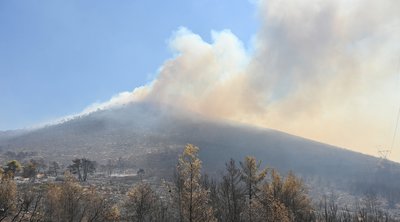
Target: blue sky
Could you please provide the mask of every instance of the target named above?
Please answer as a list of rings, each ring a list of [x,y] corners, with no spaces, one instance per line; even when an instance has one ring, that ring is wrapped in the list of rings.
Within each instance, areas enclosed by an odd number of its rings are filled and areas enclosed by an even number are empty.
[[[71,114],[78,113],[90,104],[107,100],[118,92],[129,91],[150,81],[156,74],[158,67],[172,55],[167,43],[173,32],[181,26],[186,27],[198,34],[206,41],[210,41],[210,30],[229,29],[248,46],[256,31],[258,24],[254,5],[246,0],[195,0],[191,1],[185,0],[158,1],[152,0],[140,1],[136,0],[126,1],[97,1],[49,0],[47,1],[0,1],[0,130],[14,129],[30,126]]]
[[[400,35],[399,0],[379,1],[249,0],[198,0],[142,1],[64,0],[42,0],[38,1],[0,1],[0,130],[14,129],[38,125],[67,116],[80,113],[87,108],[109,107],[142,98],[172,105],[208,116],[279,130],[292,134],[370,154],[376,154],[376,147],[391,147],[399,104],[399,41]],[[400,140],[397,135],[393,156],[400,156]],[[160,68],[167,59],[169,64]]]

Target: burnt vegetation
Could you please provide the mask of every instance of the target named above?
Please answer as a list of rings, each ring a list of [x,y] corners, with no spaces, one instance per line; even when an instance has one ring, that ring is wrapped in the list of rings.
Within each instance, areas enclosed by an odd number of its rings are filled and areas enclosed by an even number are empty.
[[[175,166],[169,177],[161,178],[143,168],[132,169],[120,159],[108,161],[106,165],[99,165],[86,158],[74,158],[69,165],[62,166],[53,160],[46,163],[32,159],[21,164],[18,160],[10,160],[2,167],[0,186],[0,221],[147,221],[179,221],[183,222],[206,221],[222,221],[231,222],[248,221],[252,222],[299,221],[398,221],[395,215],[384,209],[381,205],[379,195],[373,192],[367,193],[354,206],[341,207],[333,196],[325,196],[317,201],[310,196],[308,185],[291,171],[283,176],[275,169],[262,167],[262,163],[250,155],[238,162],[232,159],[225,163],[225,169],[213,177],[202,172],[202,162],[199,156],[199,148],[188,143],[181,154],[175,156]]]
[[[31,130],[0,132],[0,153],[2,181],[0,214],[3,221],[222,221],[394,221],[400,218],[400,164],[388,161],[382,161],[373,157],[297,137],[276,131],[203,118],[194,114],[157,107],[153,104],[139,103],[108,110],[102,110],[57,124]],[[200,146],[201,150],[191,146],[183,149],[188,142]]]

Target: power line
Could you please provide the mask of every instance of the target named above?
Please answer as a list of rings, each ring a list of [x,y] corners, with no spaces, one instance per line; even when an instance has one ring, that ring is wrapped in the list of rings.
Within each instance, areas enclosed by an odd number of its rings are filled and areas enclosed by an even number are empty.
[[[397,133],[398,129],[399,122],[400,116],[400,105],[399,103],[399,107],[398,109],[396,121],[395,128],[393,135],[391,144],[389,152],[390,150],[390,153],[393,149]],[[397,86],[399,86],[400,74],[400,55],[399,57],[397,69],[397,75],[398,77],[397,82]]]
[[[397,115],[396,123],[394,133],[392,138],[392,142],[390,148],[390,150],[391,152],[394,146],[395,140],[397,133],[399,123],[400,113],[400,104],[399,107]]]

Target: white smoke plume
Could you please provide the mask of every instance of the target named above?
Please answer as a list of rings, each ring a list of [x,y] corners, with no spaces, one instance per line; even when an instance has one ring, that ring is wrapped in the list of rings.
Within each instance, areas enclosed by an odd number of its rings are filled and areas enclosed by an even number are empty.
[[[102,108],[106,108],[134,101],[153,101],[174,106],[215,118],[221,118],[276,129],[308,138],[370,154],[377,155],[377,147],[390,148],[400,97],[400,85],[398,81],[400,58],[400,1],[392,0],[377,1],[373,0],[266,0],[257,2],[261,24],[250,53],[235,35],[228,30],[212,33],[212,42],[208,43],[184,27],[175,32],[170,42],[170,46],[174,53],[174,57],[166,61],[159,70],[156,79],[147,85],[136,89],[132,92],[125,92],[113,97],[110,101],[92,106],[86,112]],[[396,143],[391,158],[400,161],[400,144]]]

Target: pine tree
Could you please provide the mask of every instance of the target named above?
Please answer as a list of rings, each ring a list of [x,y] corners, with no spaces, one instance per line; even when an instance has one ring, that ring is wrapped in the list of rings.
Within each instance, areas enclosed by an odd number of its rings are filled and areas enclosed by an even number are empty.
[[[78,176],[79,181],[87,181],[88,175],[94,173],[96,169],[96,162],[85,158],[81,158],[83,159],[76,159],[72,160],[73,164],[69,165],[68,167],[71,173],[73,174],[77,174]]]
[[[261,185],[267,174],[267,169],[260,170],[260,162],[257,162],[255,158],[247,156],[244,162],[240,162],[242,174],[241,179],[245,183],[246,187],[246,201],[245,220],[251,222],[255,221],[259,221],[262,216],[260,214],[262,206],[261,205],[257,198],[259,194]]]
[[[309,220],[312,214],[312,206],[311,201],[307,194],[307,190],[305,186],[302,181],[298,178],[290,171],[283,184],[281,202],[283,202],[288,209],[290,213],[291,217],[293,221],[305,221]]]
[[[199,148],[191,144],[187,144],[184,149],[183,153],[179,158],[177,168],[177,173],[179,177],[182,182],[182,186],[180,196],[180,198],[175,198],[180,200],[182,202],[179,204],[182,208],[182,220],[185,222],[202,222],[215,221],[213,214],[213,210],[209,203],[209,193],[202,187],[200,183],[201,175],[201,168],[202,164],[200,159],[198,158],[198,154]]]
[[[241,173],[239,167],[238,169],[235,162],[232,158],[226,165],[226,173],[223,177],[218,189],[220,198],[223,221],[236,222],[240,222],[241,214],[243,210],[243,206],[245,202],[244,189],[242,185],[241,177]]]
[[[11,160],[13,161],[9,161],[6,166],[4,170],[5,174],[9,174],[7,175],[13,179],[16,173],[21,171],[22,167],[19,161],[15,160]]]
[[[139,182],[139,184],[130,189],[127,195],[127,199],[125,203],[125,207],[127,211],[127,221],[139,222],[146,221],[152,221],[151,215],[155,213],[157,200],[158,199],[156,194],[153,190],[148,183]]]
[[[280,176],[277,171],[273,169],[270,174],[271,183],[266,182],[263,184],[258,198],[262,206],[262,210],[263,218],[265,218],[265,221],[272,222],[279,221],[284,222],[288,222],[290,221],[288,209],[281,200],[282,195],[283,183]]]

